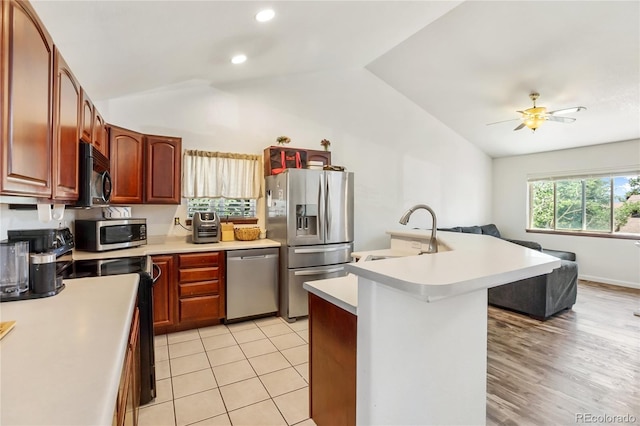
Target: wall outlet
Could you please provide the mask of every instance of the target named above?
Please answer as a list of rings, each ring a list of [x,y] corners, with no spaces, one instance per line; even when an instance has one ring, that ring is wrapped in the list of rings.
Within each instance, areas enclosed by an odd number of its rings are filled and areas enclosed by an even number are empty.
[[[174,220],[174,225],[179,225],[180,223],[180,219],[177,217],[175,217]]]
[[[186,219],[186,226],[191,226],[192,224],[192,220],[190,219]]]

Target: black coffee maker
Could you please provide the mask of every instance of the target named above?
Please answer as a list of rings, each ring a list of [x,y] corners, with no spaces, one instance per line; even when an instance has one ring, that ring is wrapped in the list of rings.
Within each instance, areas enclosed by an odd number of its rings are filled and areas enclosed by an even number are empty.
[[[6,301],[21,300],[54,296],[64,289],[64,285],[62,281],[62,271],[71,261],[74,244],[73,236],[69,228],[61,228],[57,229],[8,230],[8,242],[25,241],[29,242],[29,290],[23,293],[12,295],[0,295],[0,301]]]

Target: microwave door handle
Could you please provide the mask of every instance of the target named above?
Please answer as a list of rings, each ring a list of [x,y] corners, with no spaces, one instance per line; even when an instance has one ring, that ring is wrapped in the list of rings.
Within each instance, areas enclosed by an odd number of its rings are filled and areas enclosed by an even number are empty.
[[[102,173],[102,190],[103,188],[102,195],[103,201],[107,204],[110,200],[112,189],[112,181],[110,175],[107,171],[106,171]]]

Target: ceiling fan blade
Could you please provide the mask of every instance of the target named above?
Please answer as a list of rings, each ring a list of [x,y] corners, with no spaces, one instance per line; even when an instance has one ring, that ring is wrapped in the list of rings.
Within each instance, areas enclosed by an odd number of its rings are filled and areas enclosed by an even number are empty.
[[[586,110],[586,108],[581,106],[577,106],[575,107],[567,108],[548,112],[548,114],[552,115],[567,114],[581,111]]]
[[[546,120],[551,121],[566,123],[571,123],[577,120],[575,119],[577,118],[567,117],[563,117],[557,116],[549,115],[545,117]]]
[[[499,121],[497,122],[488,123],[485,125],[492,125],[507,122],[516,121],[521,119],[519,118],[514,118],[516,119],[511,119]]]
[[[525,124],[524,122],[522,123],[513,130],[516,131],[521,129],[526,126],[525,125]]]

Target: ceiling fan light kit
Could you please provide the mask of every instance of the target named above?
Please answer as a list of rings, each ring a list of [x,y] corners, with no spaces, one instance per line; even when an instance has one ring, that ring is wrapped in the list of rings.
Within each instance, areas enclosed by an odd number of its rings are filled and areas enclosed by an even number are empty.
[[[520,120],[522,120],[521,124],[514,128],[514,132],[525,127],[530,129],[534,132],[538,128],[546,121],[554,121],[562,123],[572,123],[577,119],[570,117],[562,117],[558,115],[573,113],[587,109],[584,107],[578,106],[547,112],[547,107],[540,107],[536,106],[536,100],[539,98],[540,94],[536,92],[533,92],[528,95],[533,103],[533,107],[517,112],[521,114]],[[497,124],[505,121],[501,121],[494,123],[490,123],[487,125]],[[513,120],[505,120],[509,122]]]

